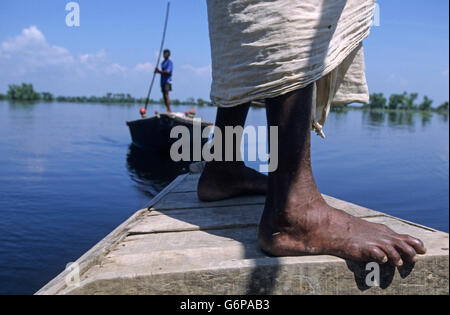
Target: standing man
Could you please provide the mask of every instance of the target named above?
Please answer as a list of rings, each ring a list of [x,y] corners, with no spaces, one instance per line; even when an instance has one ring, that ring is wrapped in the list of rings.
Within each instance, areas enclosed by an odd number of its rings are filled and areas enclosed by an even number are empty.
[[[169,96],[169,92],[172,91],[172,82],[173,64],[171,60],[169,59],[170,55],[170,50],[166,49],[165,51],[164,49],[164,60],[161,65],[161,70],[158,68],[155,69],[155,73],[157,73],[161,74],[161,88],[164,100],[167,110],[167,112],[171,113],[170,100]]]
[[[362,220],[327,204],[316,185],[311,164],[310,151],[310,134],[311,128],[324,138],[323,129],[331,104],[367,103],[369,99],[366,81],[362,40],[368,36],[376,0],[305,0],[301,1],[283,0],[207,0],[212,57],[212,81],[211,100],[219,106],[215,125],[224,133],[226,128],[244,127],[251,101],[265,100],[268,126],[278,128],[277,146],[279,147],[278,168],[267,177],[247,167],[239,160],[226,161],[223,156],[218,160],[208,162],[198,182],[198,197],[204,201],[214,201],[247,194],[266,194],[265,207],[260,221],[258,239],[260,247],[267,253],[276,256],[331,255],[356,261],[371,261],[401,266],[405,262],[416,262],[419,256],[427,251],[420,240],[408,235],[399,234],[384,225]],[[236,137],[233,144],[225,146],[225,150],[234,150],[242,139]],[[269,149],[273,145],[269,135]]]

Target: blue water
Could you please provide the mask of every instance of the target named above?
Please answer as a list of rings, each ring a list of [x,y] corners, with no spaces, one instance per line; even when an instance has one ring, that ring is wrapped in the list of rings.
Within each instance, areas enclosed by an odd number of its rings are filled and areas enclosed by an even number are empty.
[[[186,171],[186,165],[176,165],[153,156],[146,156],[130,149],[130,136],[124,121],[138,118],[138,106],[82,104],[14,104],[0,101],[0,294],[32,294],[64,269],[67,263],[75,260],[146,203],[178,174]],[[430,116],[406,113],[381,113],[353,110],[340,113],[332,112],[325,126],[326,140],[312,135],[312,156],[314,172],[320,189],[324,193],[399,217],[448,232],[449,188],[449,129],[448,116],[434,114]],[[265,109],[251,109],[247,124],[265,125]],[[214,121],[215,108],[205,107],[197,110],[204,120]],[[174,109],[183,112],[191,107],[181,106]],[[257,168],[257,162],[249,162],[250,166]]]

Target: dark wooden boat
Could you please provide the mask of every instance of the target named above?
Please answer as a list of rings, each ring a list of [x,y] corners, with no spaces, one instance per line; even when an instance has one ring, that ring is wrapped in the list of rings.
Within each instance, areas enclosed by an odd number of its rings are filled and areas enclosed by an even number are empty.
[[[191,154],[192,151],[194,119],[179,113],[164,113],[151,117],[127,122],[128,127],[129,127],[133,145],[143,150],[153,152],[157,152],[169,155],[172,144],[180,138],[171,138],[170,133],[173,127],[178,126],[186,126],[190,132]],[[212,125],[212,123],[201,121],[201,132],[207,127]],[[209,139],[201,139],[202,147]]]

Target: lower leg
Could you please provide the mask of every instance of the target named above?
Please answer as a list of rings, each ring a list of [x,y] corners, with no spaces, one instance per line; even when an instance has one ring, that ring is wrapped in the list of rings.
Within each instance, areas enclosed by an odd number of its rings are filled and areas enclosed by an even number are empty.
[[[326,204],[317,187],[313,176],[310,158],[310,138],[312,98],[312,85],[273,99],[266,100],[268,126],[278,126],[279,166],[277,170],[269,174],[268,192],[265,207],[259,228],[259,243],[263,250],[270,254],[278,256],[297,255],[327,254],[358,261],[375,261],[380,263],[389,262],[399,267],[404,261],[412,262],[417,260],[417,254],[425,254],[425,249],[421,241],[406,235],[399,235],[383,225],[369,222],[352,216],[340,210],[333,208]]]
[[[169,93],[168,92],[164,92],[163,96],[167,110],[167,112],[171,113],[172,111],[171,112],[170,100]]]
[[[244,162],[237,159],[235,149],[240,147],[241,138],[234,136],[232,146],[232,148],[225,147],[225,141],[222,141],[222,161],[212,161],[207,163],[199,181],[198,188],[198,198],[204,201],[213,201],[225,199],[246,194],[265,194],[267,189],[267,176],[245,166]],[[233,127],[244,127],[250,104],[249,103],[230,108],[218,108],[215,126],[221,131],[223,137],[225,134],[225,127],[229,126]],[[233,150],[233,160],[229,161],[225,161],[225,154],[226,150]]]

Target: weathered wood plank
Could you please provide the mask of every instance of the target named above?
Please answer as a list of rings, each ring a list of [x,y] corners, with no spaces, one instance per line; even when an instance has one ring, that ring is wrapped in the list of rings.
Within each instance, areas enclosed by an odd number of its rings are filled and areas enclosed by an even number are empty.
[[[155,204],[154,204],[153,209],[157,209],[159,211],[176,210],[183,209],[195,209],[206,208],[242,206],[251,205],[264,205],[265,201],[265,196],[243,196],[225,200],[210,202],[203,202],[198,199],[196,192],[186,192],[174,193],[172,192],[167,194],[167,198],[164,198]],[[329,205],[343,210],[353,215],[362,216],[367,216],[382,215],[382,213],[344,201],[326,195],[322,195]]]
[[[228,206],[251,205],[260,204],[258,205],[263,205],[265,201],[265,196],[244,196],[231,199],[224,200],[211,202],[203,202],[199,200],[195,192],[186,192],[182,193],[169,193],[167,197],[161,200],[152,207],[159,211],[166,210],[185,209],[202,208],[223,207]]]
[[[146,208],[149,208],[156,204],[166,196],[173,188],[177,186],[184,181],[189,177],[189,174],[184,174],[179,176],[167,186],[150,201],[146,206]]]
[[[257,242],[258,231],[256,226],[229,229],[222,229],[203,231],[190,231],[171,233],[132,235],[128,236],[121,244],[110,252],[116,255],[125,255],[139,253],[144,253],[154,251],[169,251],[202,248],[210,248],[236,246],[248,246],[259,249]],[[231,259],[237,258],[233,256]]]
[[[148,215],[131,227],[129,233],[132,234],[179,231],[218,229],[247,226],[252,225],[257,226],[261,217],[264,206],[260,204],[256,205],[241,205],[221,207],[216,207],[185,209],[167,211],[165,216],[162,212],[157,211],[153,211]],[[381,213],[353,205],[347,205],[339,204],[343,210],[357,217],[370,217],[382,215]],[[330,202],[336,204],[333,200]]]
[[[338,261],[324,261],[322,256],[308,257],[306,261],[298,261],[303,258],[293,257],[275,259],[271,258],[250,259],[240,261],[239,268],[235,268],[236,264],[232,261],[204,269],[151,274],[144,268],[130,268],[104,273],[100,276],[94,274],[83,281],[79,288],[64,293],[69,294],[182,294],[186,295],[197,294],[239,295],[252,294],[312,294],[316,295],[333,294],[368,294],[372,295],[387,294],[391,295],[442,294],[448,295],[448,255],[440,256],[426,256],[416,264],[412,270],[408,265],[397,270],[385,264],[380,270],[381,276],[381,287],[367,287],[365,280],[368,274],[364,265],[348,263],[342,260]],[[183,266],[185,262],[180,262],[178,266]],[[220,249],[215,253],[220,256]]]
[[[171,192],[196,192],[197,190],[198,181],[200,177],[200,174],[195,174],[191,175],[186,178],[172,189]]]
[[[206,208],[178,210],[170,211],[168,215],[163,215],[159,212],[155,215],[148,216],[133,226],[129,232],[130,234],[163,232],[174,231],[180,231],[216,229],[247,226],[252,225],[257,226],[263,209],[263,205],[247,205],[245,206]]]
[[[327,203],[331,206],[335,208],[340,209],[354,216],[361,217],[380,216],[384,215],[384,213],[366,208],[352,203],[343,201],[333,197],[322,194],[323,197]]]
[[[240,229],[234,229],[169,233],[158,233],[128,237],[105,257],[101,265],[93,267],[83,276],[82,289],[76,289],[71,293],[90,293],[100,290],[109,293],[125,293],[132,288],[140,288],[133,293],[152,294],[176,293],[181,294],[207,294],[212,292],[216,294],[280,293],[301,294],[308,293],[335,294],[339,293],[356,294],[364,293],[357,278],[364,279],[366,272],[363,265],[355,264],[333,256],[324,256],[287,257],[281,258],[269,257],[259,250],[256,239],[256,226]],[[429,249],[427,255],[423,256],[413,269],[407,267],[398,269],[402,274],[397,275],[392,267],[384,266],[385,278],[391,276],[384,289],[370,288],[371,294],[444,293],[449,289],[444,286],[448,281],[448,271],[444,270],[448,265],[448,234],[430,231],[387,217],[372,217],[365,220],[386,224],[397,232],[421,237]],[[189,286],[181,289],[182,283]],[[260,287],[264,288],[263,292],[258,291]],[[404,279],[408,272],[412,273]],[[177,274],[184,275],[180,279]],[[330,278],[326,279],[323,274]]]
[[[208,248],[244,247],[247,248],[258,249],[257,238],[257,226],[228,229],[222,229],[202,231],[189,231],[158,233],[135,235],[130,235],[116,248],[111,253],[117,256],[121,255],[142,254],[151,252],[170,251],[182,251],[187,249]],[[424,229],[387,217],[372,217],[364,219],[372,222],[385,224],[397,232],[403,234],[409,234],[424,239],[425,245],[431,249],[435,247],[436,240],[448,240],[448,234],[440,232],[435,232]],[[228,259],[245,259],[249,256],[230,257],[229,255]],[[261,257],[264,256],[261,251]]]

